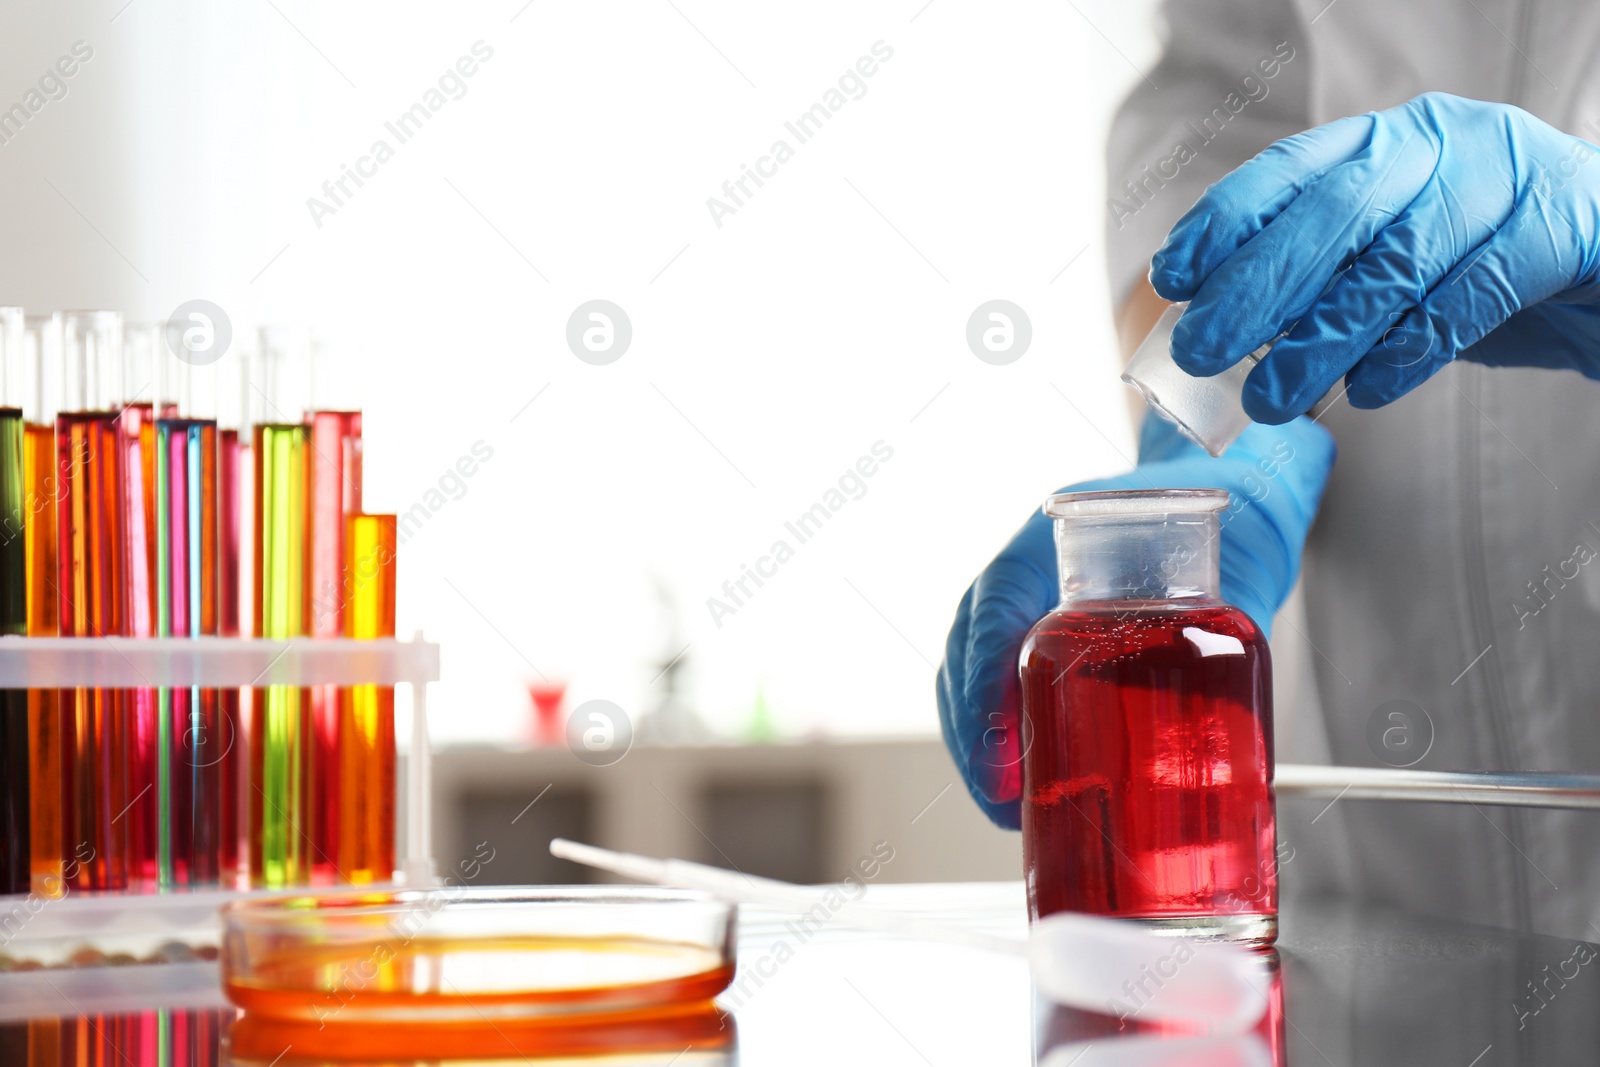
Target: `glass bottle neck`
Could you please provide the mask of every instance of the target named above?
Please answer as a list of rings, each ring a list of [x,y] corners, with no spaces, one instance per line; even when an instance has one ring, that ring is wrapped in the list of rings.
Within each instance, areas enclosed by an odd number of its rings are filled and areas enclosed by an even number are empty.
[[[1062,607],[1109,601],[1187,601],[1220,599],[1220,524],[1216,512],[1202,514],[1101,516],[1058,518],[1055,525]]]

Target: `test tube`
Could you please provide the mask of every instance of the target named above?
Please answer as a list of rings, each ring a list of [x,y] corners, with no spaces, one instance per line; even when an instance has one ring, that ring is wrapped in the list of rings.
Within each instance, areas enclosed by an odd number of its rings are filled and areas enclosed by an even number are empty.
[[[281,638],[305,636],[308,626],[309,506],[308,465],[310,434],[305,418],[309,379],[309,334],[298,327],[264,327],[250,372],[251,425],[254,472],[254,630],[260,637]],[[303,688],[271,685],[253,691],[251,727],[251,881],[269,888],[303,883],[310,875],[310,822],[308,806],[312,773],[308,698]]]
[[[392,880],[395,867],[395,740],[393,688],[365,684],[340,690],[341,733],[339,791],[338,871],[353,885]],[[379,638],[395,636],[397,541],[396,515],[358,513],[346,517],[344,588],[345,594],[344,635],[351,638]]]
[[[27,633],[27,583],[25,535],[24,422],[21,397],[25,315],[20,307],[0,307],[0,634],[19,635]],[[0,690],[0,894],[27,893],[32,881],[31,813],[31,761],[29,741],[29,708],[26,690]]]
[[[254,630],[249,608],[252,493],[253,476],[249,432],[240,433],[246,420],[245,391],[248,385],[248,335],[236,340],[235,347],[215,364],[218,425],[217,495],[218,499],[218,633],[224,636],[250,635]],[[249,690],[227,689],[218,691],[222,752],[218,766],[221,818],[219,829],[219,872],[223,884],[238,884],[242,867],[247,867],[249,850],[240,846],[249,821],[240,814],[249,810],[248,735],[246,716]]]
[[[157,402],[164,389],[158,378],[162,371],[162,327],[156,324],[127,324],[124,329],[121,425],[129,462],[124,475],[127,497],[129,562],[129,626],[132,636],[149,636],[154,632],[155,598],[154,420],[161,414]],[[171,408],[171,398],[161,398],[161,406]]]
[[[122,391],[119,429],[124,455],[122,467],[123,503],[126,519],[126,560],[127,634],[137,637],[154,637],[157,590],[155,479],[156,444],[155,431],[158,356],[162,342],[162,327],[146,323],[124,325]],[[133,806],[121,817],[129,824],[131,876],[148,886],[160,883],[163,873],[160,856],[163,833],[161,803],[165,798],[160,780],[164,697],[154,688],[140,688],[127,691],[131,751],[129,788]]]
[[[60,1064],[63,1056],[62,1033],[71,1029],[71,1023],[58,1019],[36,1019],[27,1022],[27,1042],[29,1067],[47,1067]]]
[[[161,637],[198,637],[218,634],[218,451],[214,368],[197,367],[169,351],[158,353],[154,462],[156,538],[156,632]],[[160,691],[159,745],[160,833],[159,863],[162,886],[214,885],[219,882],[224,797],[220,765],[227,737],[217,690],[187,687]]]
[[[330,363],[328,347],[314,342],[311,361],[313,409],[310,413],[310,544],[311,636],[335,638],[344,634],[350,592],[344,579],[346,562],[346,517],[361,510],[362,470],[362,415],[353,405],[330,404],[337,368]],[[313,878],[327,882],[340,878],[342,864],[334,863],[340,852],[342,789],[340,785],[342,713],[338,686],[318,686],[310,689],[314,773],[309,780],[311,790]]]
[[[213,381],[218,429],[219,453],[218,477],[219,485],[219,632],[225,636],[249,635],[253,627],[248,596],[251,581],[243,564],[248,560],[251,526],[247,519],[252,506],[248,490],[251,482],[249,431],[241,433],[247,421],[245,391],[248,387],[249,335],[237,338],[232,349],[214,365]]]
[[[26,558],[28,635],[52,637],[59,633],[58,617],[56,511],[59,488],[56,473],[54,391],[51,376],[60,358],[55,319],[44,315],[25,317],[23,350],[24,478],[24,537]],[[28,691],[28,715],[31,744],[30,783],[30,814],[33,892],[44,899],[62,896],[65,849],[62,834],[62,779],[64,754],[58,689],[37,689]]]
[[[122,396],[122,321],[115,311],[58,312],[61,375],[60,408],[56,424],[57,475],[60,481],[57,506],[59,620],[62,637],[122,636],[126,631],[126,528],[122,501],[124,449],[116,400]],[[125,889],[129,879],[129,751],[125,695],[115,690],[80,687],[62,691],[62,741],[67,757],[63,780],[63,833],[69,887],[76,890]]]

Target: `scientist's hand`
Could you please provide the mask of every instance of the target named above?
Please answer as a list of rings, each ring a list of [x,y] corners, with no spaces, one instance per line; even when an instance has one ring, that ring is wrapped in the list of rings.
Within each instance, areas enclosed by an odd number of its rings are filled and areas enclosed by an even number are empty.
[[[1141,437],[1139,466],[1130,474],[1078,484],[1064,491],[1165,488],[1225,488],[1232,498],[1221,516],[1221,581],[1223,598],[1247,612],[1265,632],[1295,582],[1305,540],[1334,460],[1334,443],[1328,432],[1305,417],[1283,426],[1252,426],[1218,459],[1213,459],[1155,416],[1148,416]],[[975,800],[994,822],[1009,828],[1018,828],[1021,767],[1019,652],[1029,629],[1059,603],[1058,571],[1052,522],[1038,510],[971,586],[959,604],[936,682],[943,737]]]
[[[1551,127],[1518,108],[1434,93],[1390,110],[1340,120],[1278,142],[1212,186],[1176,225],[1152,261],[1151,282],[1162,298],[1192,303],[1171,336],[1174,358],[1190,374],[1215,374],[1293,326],[1249,376],[1244,392],[1244,409],[1256,421],[1280,424],[1307,410],[1344,376],[1352,406],[1369,409],[1393,402],[1458,357],[1488,365],[1566,368],[1600,379],[1600,149]]]

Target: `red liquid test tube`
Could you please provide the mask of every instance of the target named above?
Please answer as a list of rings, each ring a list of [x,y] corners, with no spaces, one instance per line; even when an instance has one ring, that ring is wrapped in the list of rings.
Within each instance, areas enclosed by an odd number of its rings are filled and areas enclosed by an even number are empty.
[[[362,428],[360,411],[324,411],[310,413],[310,536],[311,636],[336,637],[344,635],[349,596],[345,583],[346,517],[360,511],[362,476]],[[338,686],[311,687],[312,754],[307,809],[312,815],[312,878],[318,882],[347,881],[348,873],[340,870],[341,786],[341,700]]]
[[[219,429],[218,480],[218,632],[224,636],[244,636],[252,632],[241,601],[242,548],[250,535],[245,518],[245,497],[249,492],[250,456],[237,428]],[[246,747],[247,731],[242,715],[240,689],[217,690],[222,752],[218,765],[221,806],[219,832],[219,864],[221,881],[226,886],[238,883],[248,850],[241,848],[245,820],[240,813],[248,808],[243,790],[248,786]]]

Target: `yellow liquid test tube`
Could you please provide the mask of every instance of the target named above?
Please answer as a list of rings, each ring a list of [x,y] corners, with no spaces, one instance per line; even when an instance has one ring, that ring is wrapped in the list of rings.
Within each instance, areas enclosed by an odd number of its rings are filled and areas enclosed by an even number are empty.
[[[0,690],[0,894],[26,893],[31,889],[32,865],[31,832],[31,766],[29,704],[26,690]],[[0,407],[0,528],[0,634],[25,635],[27,620],[24,519],[24,430],[22,409],[15,407]]]
[[[394,692],[391,686],[363,685],[340,690],[340,827],[337,869],[352,885],[391,881],[395,864],[395,755]],[[355,513],[346,517],[344,583],[344,636],[360,640],[395,636],[397,519],[394,514]]]
[[[302,688],[278,685],[255,689],[251,730],[252,779],[250,881],[259,887],[274,888],[303,883],[309,874],[309,828],[306,809],[309,694]],[[307,484],[309,432],[302,424],[267,424],[254,428],[255,491],[256,495],[254,596],[256,634],[266,638],[299,637],[307,632]]]

